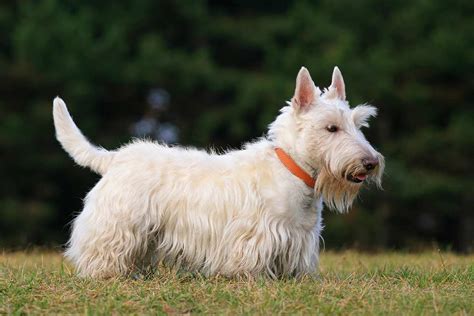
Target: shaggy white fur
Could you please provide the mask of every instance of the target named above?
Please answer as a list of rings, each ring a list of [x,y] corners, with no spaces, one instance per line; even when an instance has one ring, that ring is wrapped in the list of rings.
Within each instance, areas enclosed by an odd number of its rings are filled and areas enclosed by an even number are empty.
[[[57,137],[63,147],[79,165],[88,167],[103,176],[94,188],[87,194],[83,211],[75,218],[66,256],[76,267],[80,276],[109,277],[129,274],[149,269],[161,263],[209,275],[221,274],[226,276],[247,275],[251,276],[264,275],[274,278],[285,276],[298,276],[315,272],[318,262],[323,200],[328,206],[342,212],[348,209],[365,179],[374,179],[379,185],[383,169],[383,158],[365,139],[359,128],[367,125],[368,118],[376,114],[375,108],[364,105],[351,110],[345,99],[345,90],[342,76],[336,66],[332,84],[323,94],[314,84],[307,70],[303,67],[298,74],[295,95],[270,126],[268,136],[248,144],[241,150],[231,151],[221,155],[189,148],[172,147],[148,141],[135,141],[115,151],[110,151],[91,145],[76,126],[60,97],[54,100],[53,111]],[[307,172],[315,177],[317,182],[315,189],[309,187],[286,168],[275,154],[274,147],[281,147]],[[369,170],[363,162],[368,159],[376,162]]]

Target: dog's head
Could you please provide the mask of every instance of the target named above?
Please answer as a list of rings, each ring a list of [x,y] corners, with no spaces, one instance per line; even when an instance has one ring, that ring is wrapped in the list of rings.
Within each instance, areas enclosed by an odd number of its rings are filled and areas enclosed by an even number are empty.
[[[309,169],[317,174],[316,191],[324,196],[325,203],[332,208],[343,212],[349,208],[363,183],[373,181],[380,187],[384,164],[384,157],[373,148],[363,135],[361,128],[368,127],[368,118],[376,116],[376,108],[368,105],[359,105],[351,109],[346,99],[345,86],[341,72],[335,66],[331,85],[322,92],[314,83],[307,69],[303,67],[299,72],[296,81],[296,87],[294,96],[288,106],[283,109],[282,113],[270,128],[270,133],[275,140],[283,142],[293,155]]]

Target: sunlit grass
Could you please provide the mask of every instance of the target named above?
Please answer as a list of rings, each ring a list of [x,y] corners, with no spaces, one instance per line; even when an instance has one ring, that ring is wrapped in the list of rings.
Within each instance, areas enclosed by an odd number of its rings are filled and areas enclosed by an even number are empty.
[[[468,315],[474,313],[474,256],[461,256],[448,253],[428,252],[420,254],[385,253],[373,255],[347,251],[342,253],[326,252],[321,254],[321,272],[318,278],[305,278],[301,280],[230,280],[218,277],[206,278],[186,273],[179,273],[162,268],[156,276],[147,280],[115,279],[103,281],[77,278],[72,270],[59,253],[33,252],[4,253],[0,255],[0,313],[59,314],[119,313],[150,314],[200,313],[213,314],[390,314],[398,315],[415,314],[433,315],[437,313]]]

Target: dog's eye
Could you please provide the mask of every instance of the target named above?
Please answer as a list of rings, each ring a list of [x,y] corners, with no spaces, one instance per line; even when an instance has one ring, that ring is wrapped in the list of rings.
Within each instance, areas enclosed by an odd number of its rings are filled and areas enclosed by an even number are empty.
[[[339,128],[335,125],[329,125],[326,127],[327,131],[328,131],[332,133],[337,132]]]

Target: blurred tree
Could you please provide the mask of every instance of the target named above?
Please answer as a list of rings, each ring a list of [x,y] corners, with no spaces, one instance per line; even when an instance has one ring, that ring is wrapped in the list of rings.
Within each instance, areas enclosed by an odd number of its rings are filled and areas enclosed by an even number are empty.
[[[68,230],[67,224],[81,207],[81,199],[97,179],[95,175],[76,167],[55,142],[51,116],[51,100],[57,94],[64,97],[80,127],[93,141],[107,148],[115,147],[130,139],[130,127],[141,119],[149,107],[147,99],[151,91],[162,89],[171,95],[169,109],[159,117],[177,126],[181,143],[199,146],[238,147],[245,141],[262,135],[283,104],[293,93],[295,76],[301,65],[307,65],[318,86],[328,86],[333,65],[339,65],[343,71],[351,103],[368,102],[380,107],[379,117],[367,132],[369,140],[387,156],[385,191],[370,190],[362,194],[360,203],[346,216],[327,214],[325,238],[327,246],[356,246],[368,248],[425,246],[433,241],[460,250],[472,250],[474,233],[474,175],[470,167],[474,149],[473,73],[474,51],[473,1],[336,1],[291,1],[268,4],[254,1],[235,2],[150,0],[120,1],[27,0],[0,3],[0,144],[1,152],[0,245],[14,247],[32,244],[54,244],[66,242]]]

